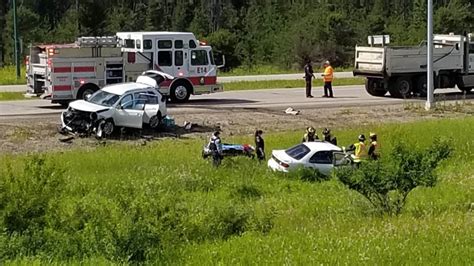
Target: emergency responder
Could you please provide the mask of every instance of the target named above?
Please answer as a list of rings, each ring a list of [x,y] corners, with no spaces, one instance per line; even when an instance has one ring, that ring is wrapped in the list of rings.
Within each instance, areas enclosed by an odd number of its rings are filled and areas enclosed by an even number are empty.
[[[337,146],[337,139],[335,136],[334,138],[332,137],[330,129],[326,128],[325,128],[322,133],[324,141],[332,143],[332,144]]]
[[[306,130],[306,132],[303,137],[302,142],[313,142],[318,139],[319,139],[316,133],[316,130],[312,127],[308,127]]]
[[[325,67],[323,75],[322,73],[324,84],[324,93],[323,97],[328,97],[333,98],[332,82],[333,80],[334,71],[329,61],[326,61],[323,66]]]
[[[370,133],[369,140],[370,138],[370,143],[368,151],[368,157],[374,160],[378,160],[379,159],[378,146],[377,139],[377,135],[374,133]]]
[[[263,131],[261,130],[256,130],[255,134],[255,138],[256,154],[259,161],[265,160],[264,142],[263,135],[262,137]]]
[[[309,98],[313,98],[311,91],[312,89],[312,79],[315,78],[313,69],[310,58],[306,60],[306,64],[304,67],[305,74],[306,88],[306,97]]]
[[[216,166],[220,165],[221,161],[223,158],[222,148],[222,144],[220,136],[220,131],[215,131],[211,137],[208,146],[210,151],[211,150],[212,152],[213,164]]]
[[[348,151],[354,151],[354,155],[352,156],[355,163],[359,163],[367,158],[368,156],[367,148],[365,143],[366,139],[365,135],[361,134],[358,138],[358,142],[350,146],[347,150]]]

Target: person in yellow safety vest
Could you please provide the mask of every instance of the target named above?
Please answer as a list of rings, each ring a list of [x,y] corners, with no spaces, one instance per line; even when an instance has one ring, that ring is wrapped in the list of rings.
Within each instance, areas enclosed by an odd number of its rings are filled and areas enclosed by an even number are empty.
[[[368,151],[368,155],[371,159],[376,160],[378,160],[380,156],[378,151],[379,147],[379,145],[377,142],[377,135],[374,133],[370,133],[369,140],[370,138],[370,143]]]
[[[330,64],[330,62],[328,61],[326,61],[323,66],[325,67],[323,75],[322,73],[324,84],[324,95],[321,97],[328,97],[333,98],[332,82],[333,80],[334,70]]]
[[[350,146],[347,150],[348,151],[354,151],[354,155],[352,156],[355,163],[359,163],[364,160],[367,159],[368,155],[368,153],[367,148],[365,143],[366,139],[364,135],[362,133],[358,138],[359,142],[356,143]]]

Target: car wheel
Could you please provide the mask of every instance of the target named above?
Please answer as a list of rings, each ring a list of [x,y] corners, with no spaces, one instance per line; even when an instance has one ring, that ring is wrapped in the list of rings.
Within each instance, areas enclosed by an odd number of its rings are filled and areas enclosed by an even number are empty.
[[[109,119],[105,121],[102,127],[102,130],[105,136],[109,136],[112,135],[115,129],[115,126],[113,121]]]
[[[151,117],[149,121],[149,124],[150,128],[155,129],[159,128],[161,124],[162,120],[161,115],[161,113],[158,113],[158,114]]]

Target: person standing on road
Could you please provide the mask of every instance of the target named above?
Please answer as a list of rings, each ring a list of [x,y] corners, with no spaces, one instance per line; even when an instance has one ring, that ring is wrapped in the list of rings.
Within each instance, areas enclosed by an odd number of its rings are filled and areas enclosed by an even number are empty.
[[[328,97],[333,98],[332,82],[333,80],[334,71],[329,61],[326,61],[323,66],[325,67],[323,75],[322,73],[324,84],[324,93],[323,97]]]
[[[311,60],[307,58],[306,63],[306,64],[304,68],[305,73],[306,89],[306,97],[309,98],[313,98],[312,93],[311,95],[312,85],[312,79],[315,78],[313,68],[311,64]]]
[[[259,161],[261,161],[265,160],[264,141],[263,136],[262,138],[263,131],[261,130],[257,130],[255,133],[255,138],[256,154]]]

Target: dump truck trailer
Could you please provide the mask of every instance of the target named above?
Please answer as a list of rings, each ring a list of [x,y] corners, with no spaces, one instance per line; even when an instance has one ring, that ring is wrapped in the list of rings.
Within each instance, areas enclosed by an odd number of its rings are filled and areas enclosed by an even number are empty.
[[[384,96],[389,92],[392,97],[401,98],[408,98],[414,95],[422,97],[427,96],[427,44],[423,42],[417,46],[388,46],[390,36],[369,36],[369,46],[356,46],[354,76],[361,76],[366,78],[365,89],[372,96]],[[470,36],[448,34],[450,35],[434,35],[434,50],[433,55],[435,78],[434,83],[436,89],[458,87],[461,91],[470,92],[474,86],[474,44]]]

